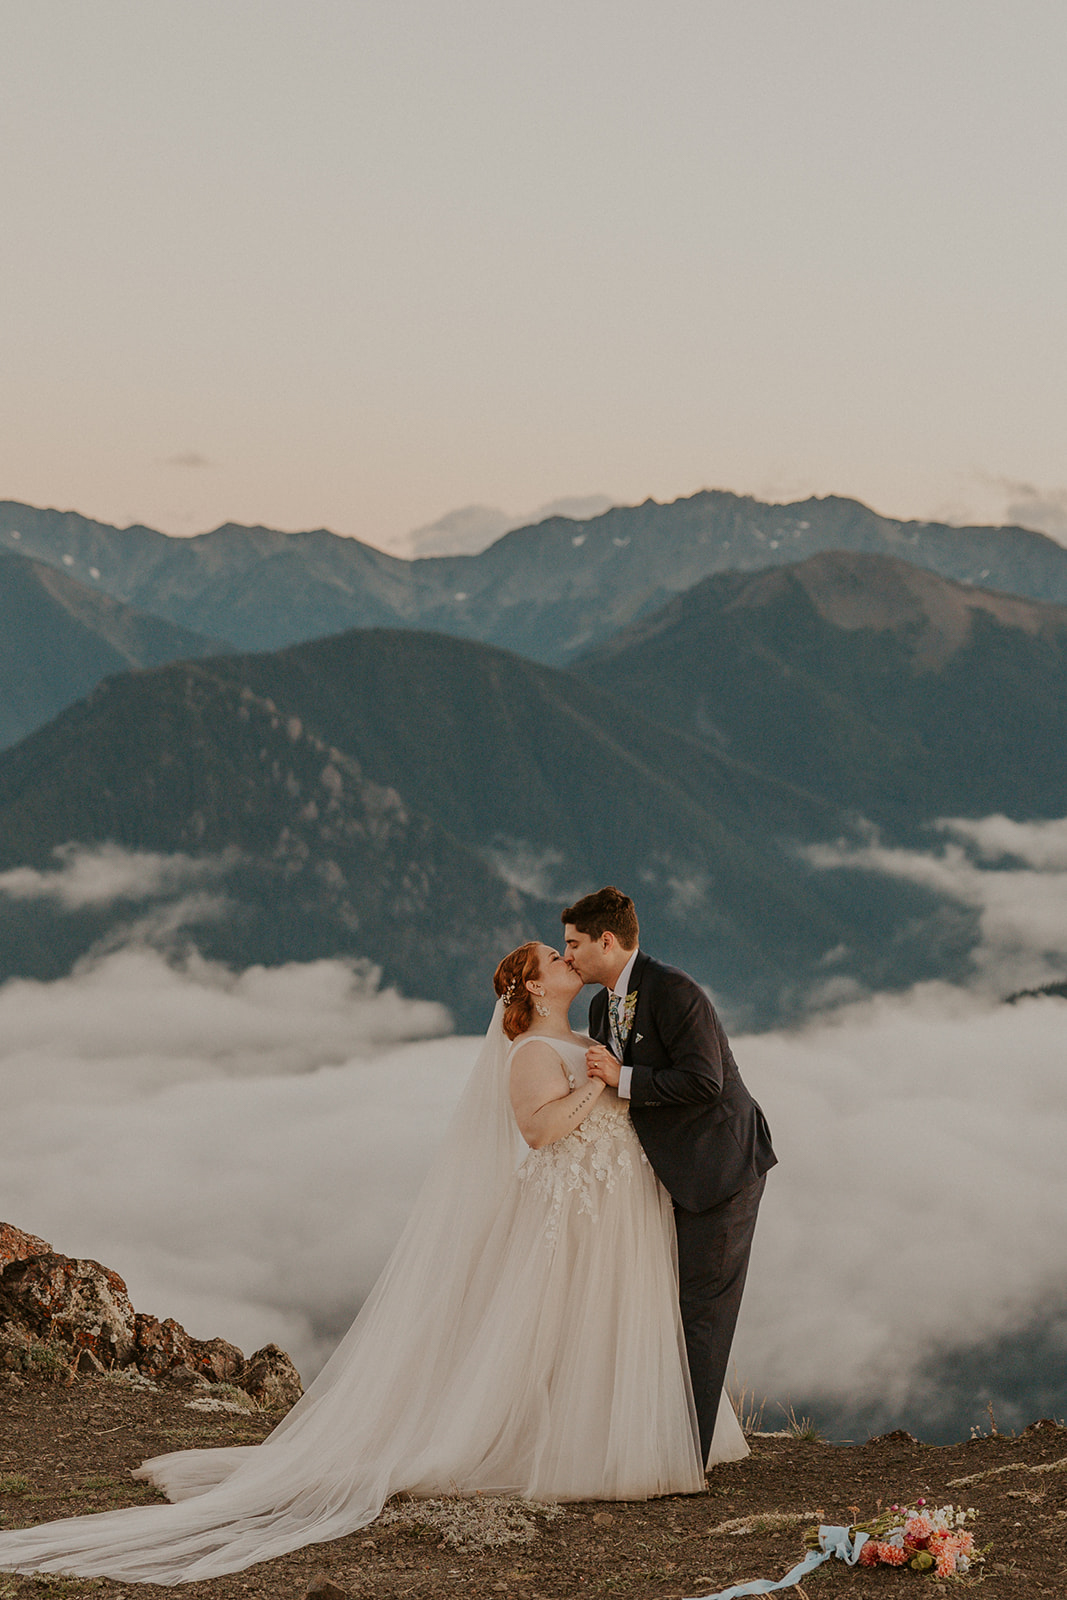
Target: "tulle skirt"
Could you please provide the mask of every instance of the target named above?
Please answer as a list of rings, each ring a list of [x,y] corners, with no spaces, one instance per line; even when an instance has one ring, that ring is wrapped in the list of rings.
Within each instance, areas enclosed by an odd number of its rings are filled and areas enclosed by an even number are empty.
[[[631,1499],[701,1490],[704,1482],[677,1302],[672,1206],[643,1156],[625,1109],[611,1096],[569,1138],[529,1155],[503,1190],[499,1210],[477,1250],[454,1260],[419,1261],[419,1240],[406,1235],[362,1313],[316,1383],[265,1442],[254,1447],[176,1452],[146,1461],[136,1474],[159,1486],[174,1504],[104,1513],[0,1534],[0,1568],[107,1576],[121,1581],[172,1584],[218,1576],[305,1545],[337,1538],[371,1522],[392,1494],[498,1493],[545,1499]],[[710,1460],[738,1459],[748,1451],[732,1411],[724,1400]]]

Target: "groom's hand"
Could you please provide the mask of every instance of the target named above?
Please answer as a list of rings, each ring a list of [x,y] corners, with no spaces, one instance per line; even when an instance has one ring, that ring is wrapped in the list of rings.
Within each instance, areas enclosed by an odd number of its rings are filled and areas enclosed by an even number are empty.
[[[617,1088],[620,1080],[620,1062],[604,1045],[596,1044],[587,1051],[586,1060],[588,1076],[598,1078],[610,1087]]]

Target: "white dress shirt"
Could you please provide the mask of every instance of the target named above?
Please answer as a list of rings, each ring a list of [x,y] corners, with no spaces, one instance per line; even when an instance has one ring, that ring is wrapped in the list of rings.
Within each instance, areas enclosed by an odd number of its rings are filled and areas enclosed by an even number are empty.
[[[611,992],[619,996],[620,1006],[620,1017],[623,1012],[630,978],[638,952],[636,948],[619,975]],[[632,1069],[629,1065],[622,1065],[620,1069],[620,1077],[617,1091],[620,1098],[629,1098]],[[610,1021],[608,1047],[615,1054],[611,1040]]]

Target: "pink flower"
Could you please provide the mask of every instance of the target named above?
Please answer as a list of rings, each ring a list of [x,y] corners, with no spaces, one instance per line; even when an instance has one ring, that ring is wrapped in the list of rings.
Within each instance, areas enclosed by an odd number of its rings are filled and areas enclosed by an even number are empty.
[[[955,1572],[958,1556],[962,1547],[962,1540],[956,1535],[936,1535],[930,1539],[928,1547],[930,1552],[935,1558],[937,1576],[949,1576]]]
[[[877,1558],[881,1563],[892,1566],[902,1566],[909,1560],[909,1552],[902,1547],[882,1542],[877,1545]]]
[[[919,1515],[909,1519],[905,1526],[904,1536],[907,1541],[916,1545],[924,1545],[933,1531],[932,1524],[927,1516]]]

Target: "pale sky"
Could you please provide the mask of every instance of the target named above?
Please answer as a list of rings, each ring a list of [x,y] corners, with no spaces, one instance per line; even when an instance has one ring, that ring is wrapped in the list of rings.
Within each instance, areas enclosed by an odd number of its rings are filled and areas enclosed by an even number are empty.
[[[624,503],[718,487],[775,498],[848,493],[896,516],[1029,520],[1067,537],[1067,95],[1067,5],[1059,0],[289,0],[0,0],[0,496],[190,534],[229,520],[293,529],[323,526],[401,551],[408,531],[472,502],[521,513],[562,496],[602,494]]]

